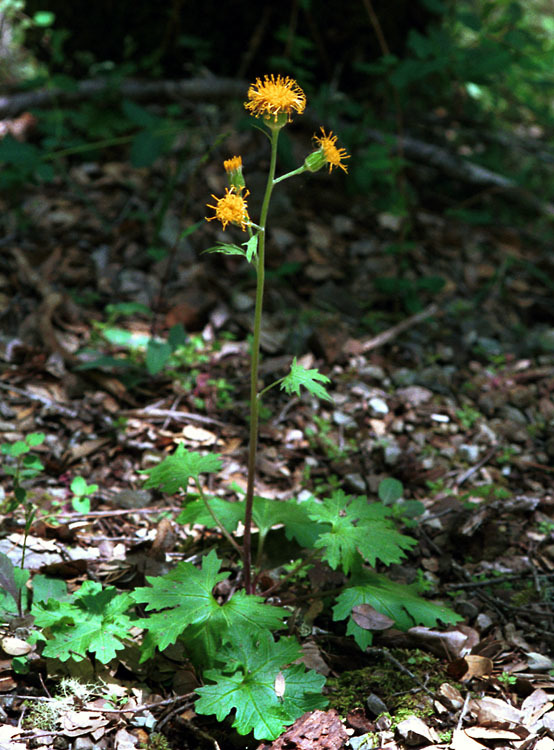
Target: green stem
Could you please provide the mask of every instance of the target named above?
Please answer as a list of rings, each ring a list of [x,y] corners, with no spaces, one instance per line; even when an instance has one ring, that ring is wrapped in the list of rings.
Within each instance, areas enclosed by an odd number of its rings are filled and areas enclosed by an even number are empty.
[[[281,383],[281,382],[285,380],[285,377],[282,377],[272,383],[263,389],[258,395],[258,400],[261,400],[262,396],[266,394],[269,390]]]
[[[248,460],[248,475],[245,508],[244,524],[245,528],[244,532],[242,554],[243,558],[245,591],[249,594],[253,593],[252,586],[251,533],[256,458],[257,448],[259,415],[258,384],[260,341],[263,301],[265,265],[265,235],[267,218],[270,200],[274,184],[276,165],[279,129],[271,129],[271,156],[270,167],[260,217],[260,226],[257,257],[257,280],[251,360],[250,415],[250,426]]]
[[[303,164],[302,166],[273,180],[273,184],[275,185],[284,180],[296,175],[302,174],[303,172],[307,171],[307,167]]]
[[[196,482],[197,487],[201,498],[204,504],[214,521],[216,525],[224,536],[238,553],[241,554],[242,550],[235,540],[227,530],[215,512],[211,507],[206,497],[200,484]]]

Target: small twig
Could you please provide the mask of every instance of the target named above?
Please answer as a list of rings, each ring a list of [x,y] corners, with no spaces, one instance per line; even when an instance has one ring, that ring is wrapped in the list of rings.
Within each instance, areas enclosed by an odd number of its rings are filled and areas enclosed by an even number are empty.
[[[31,393],[8,383],[0,382],[0,389],[7,391],[11,391],[31,401],[37,401],[48,407],[53,409],[64,416],[71,418],[77,418],[79,415],[77,411],[72,410],[45,396],[38,394]]]
[[[454,486],[459,486],[486,464],[487,464],[499,449],[500,445],[494,445],[485,455],[484,457],[473,466],[472,466],[459,476],[454,482]]]
[[[402,332],[437,313],[439,309],[438,305],[433,303],[425,309],[407,318],[396,325],[377,335],[364,341],[354,341],[351,346],[346,345],[345,350],[348,353],[359,354],[367,352],[384,344],[395,338]]]
[[[67,518],[71,519],[86,518],[97,518],[117,516],[131,514],[148,514],[163,513],[168,511],[179,511],[182,509],[172,506],[168,507],[160,508],[138,508],[120,509],[105,511],[91,511],[87,513],[75,512],[61,512],[55,515],[58,518]]]
[[[467,712],[469,700],[470,698],[470,692],[468,691],[465,698],[464,702],[457,724],[456,729],[460,731],[462,724],[463,720]]]
[[[209,424],[213,424],[226,427],[225,423],[213,418],[188,412],[174,411],[171,409],[147,408],[143,409],[133,409],[120,412],[120,416],[127,417],[134,417],[144,419],[148,419],[152,421],[157,420],[169,420],[180,421],[189,420]]]
[[[492,585],[492,586],[509,581],[522,579],[530,575],[534,577],[534,572],[528,571],[529,572],[523,571],[516,574],[509,574],[479,581],[459,583],[453,583],[445,584],[443,588],[456,590],[459,589],[470,589]],[[537,579],[547,579],[554,578],[554,574],[537,574]]]

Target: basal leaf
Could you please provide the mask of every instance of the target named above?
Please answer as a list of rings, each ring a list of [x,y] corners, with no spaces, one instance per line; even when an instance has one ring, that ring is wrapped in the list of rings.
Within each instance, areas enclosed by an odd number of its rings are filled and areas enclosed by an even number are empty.
[[[81,587],[73,596],[71,601],[60,601],[52,598],[45,602],[35,602],[31,610],[37,625],[43,628],[49,628],[49,636],[43,651],[43,655],[65,661],[72,658],[78,661],[85,657],[87,651],[95,654],[97,659],[103,663],[107,663],[117,656],[117,651],[123,649],[133,623],[133,619],[125,614],[133,602],[129,594],[119,594],[113,585],[103,589],[99,582],[85,581]]]
[[[256,739],[273,740],[290,724],[307,710],[324,707],[328,700],[320,694],[325,678],[313,672],[307,672],[303,665],[287,666],[299,656],[299,644],[292,638],[282,638],[276,643],[270,633],[266,632],[255,638],[248,637],[235,641],[223,649],[222,655],[228,668],[208,670],[203,677],[213,683],[197,689],[200,696],[195,705],[196,712],[200,714],[215,714],[221,722],[233,709],[235,713],[233,724],[239,734],[243,735],[253,731]],[[280,672],[286,690],[281,701],[275,691],[275,679]]]
[[[174,494],[181,488],[186,490],[190,477],[197,482],[201,473],[213,473],[221,470],[221,458],[216,454],[205,455],[195,452],[188,452],[181,442],[174,453],[164,459],[156,466],[143,472],[149,477],[145,483],[144,488],[155,487],[169,494]]]
[[[312,504],[309,516],[312,520],[328,523],[332,526],[329,531],[321,533],[315,543],[315,548],[324,548],[323,558],[334,569],[341,567],[346,574],[351,571],[359,555],[373,567],[378,559],[386,564],[399,562],[405,555],[404,551],[416,545],[416,541],[398,532],[389,517],[391,513],[389,509],[378,503],[369,503],[365,496],[354,497],[347,495],[341,490],[335,490],[329,498],[325,498],[320,504]]]
[[[353,636],[360,648],[365,649],[372,641],[372,632],[363,629],[355,623],[352,617],[352,610],[356,605],[369,604],[378,611],[392,618],[399,629],[406,630],[415,625],[434,626],[439,620],[447,624],[457,622],[462,618],[447,607],[430,602],[419,595],[415,586],[405,585],[393,582],[381,575],[364,570],[359,579],[359,584],[348,588],[338,596],[336,604],[333,609],[333,620],[342,620],[348,618],[347,634]]]
[[[147,603],[146,610],[164,610],[141,620],[139,624],[155,636],[158,647],[162,650],[175,641],[189,626],[201,626],[206,636],[206,643],[223,643],[231,631],[239,633],[241,638],[245,634],[281,628],[288,611],[265,603],[261,597],[248,595],[241,591],[237,592],[225,603],[219,604],[212,593],[214,586],[229,575],[218,571],[221,564],[214,550],[204,558],[201,570],[188,562],[183,562],[167,575],[147,578],[151,586],[136,589],[132,594],[133,600]]]
[[[306,369],[297,363],[296,356],[291,364],[290,373],[281,381],[280,388],[291,394],[300,395],[300,386],[304,387],[317,397],[326,400],[332,401],[331,397],[320,383],[326,383],[331,382],[329,378],[321,373],[316,369]]]

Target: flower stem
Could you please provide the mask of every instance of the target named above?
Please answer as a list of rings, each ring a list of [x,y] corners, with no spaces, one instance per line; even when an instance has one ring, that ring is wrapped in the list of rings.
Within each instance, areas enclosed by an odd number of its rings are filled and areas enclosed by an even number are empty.
[[[271,129],[271,156],[270,167],[260,217],[260,229],[258,239],[257,265],[256,266],[257,276],[256,297],[251,358],[250,417],[250,428],[248,458],[248,474],[245,506],[243,546],[242,550],[244,570],[244,580],[246,593],[253,593],[252,587],[251,534],[256,459],[258,435],[259,412],[258,389],[258,381],[260,342],[264,286],[265,264],[265,240],[266,224],[271,194],[273,189],[276,165],[279,129]]]

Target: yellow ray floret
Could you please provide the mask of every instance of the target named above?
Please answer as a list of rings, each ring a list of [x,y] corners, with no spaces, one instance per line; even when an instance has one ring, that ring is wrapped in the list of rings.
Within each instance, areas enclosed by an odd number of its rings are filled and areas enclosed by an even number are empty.
[[[337,140],[337,135],[333,136],[332,130],[327,136],[322,126],[321,128],[322,136],[320,137],[314,134],[314,139],[322,150],[325,159],[329,165],[329,172],[331,172],[333,167],[340,167],[343,171],[348,172],[347,167],[341,163],[343,159],[347,159],[351,157],[349,156],[344,148],[337,148],[335,144]]]
[[[247,209],[247,204],[244,198],[248,195],[248,191],[245,192],[244,196],[236,194],[233,189],[225,188],[225,194],[221,199],[212,194],[212,196],[216,202],[215,206],[208,204],[208,207],[214,209],[215,215],[211,217],[206,217],[207,222],[217,218],[222,224],[225,231],[227,224],[231,223],[239,226],[245,232],[247,223],[250,222]]]
[[[257,117],[262,116],[268,118],[273,116],[276,122],[279,115],[286,114],[290,122],[293,109],[300,115],[304,111],[306,104],[306,98],[304,93],[293,78],[279,76],[275,77],[272,73],[271,77],[265,74],[263,82],[258,77],[255,83],[250,86],[247,97],[250,100],[243,105],[253,115]]]

